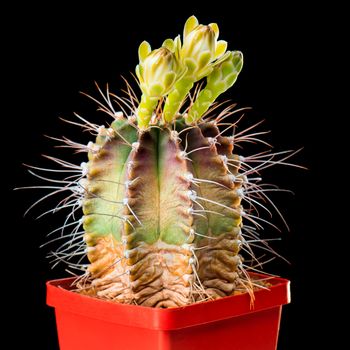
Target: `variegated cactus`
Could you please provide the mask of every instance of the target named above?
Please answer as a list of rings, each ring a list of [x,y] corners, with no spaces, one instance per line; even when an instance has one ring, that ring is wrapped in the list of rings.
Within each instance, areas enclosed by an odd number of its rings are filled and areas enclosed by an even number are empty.
[[[253,213],[255,208],[262,205],[259,200],[270,201],[263,187],[259,187],[260,175],[256,177],[257,172],[274,163],[272,153],[261,153],[245,158],[237,154],[236,145],[243,142],[255,142],[262,133],[248,131],[235,133],[236,124],[228,123],[226,118],[239,111],[230,106],[217,114],[216,98],[234,84],[243,65],[243,55],[238,51],[226,51],[227,42],[218,40],[219,30],[217,24],[201,25],[193,15],[186,21],[182,42],[179,36],[165,40],[161,48],[152,51],[149,43],[143,42],[139,48],[139,62],[136,71],[142,93],[140,102],[128,84],[129,101],[108,92],[98,106],[115,120],[107,127],[100,127],[78,116],[84,128],[97,134],[96,140],[84,146],[63,138],[66,145],[88,152],[88,161],[79,167],[55,158],[50,159],[78,175],[62,181],[63,187],[55,192],[67,191],[71,193],[54,211],[68,207],[73,211],[67,217],[60,236],[54,240],[69,239],[52,255],[56,262],[68,260],[71,268],[83,269],[84,274],[75,281],[78,292],[114,301],[156,307],[170,307],[181,306],[206,299],[227,296],[237,291],[251,291],[254,285],[247,272],[249,268],[240,252],[253,255],[248,240],[259,241],[256,230],[261,224],[260,218]],[[116,112],[111,98],[130,109],[129,113]],[[81,206],[83,211],[82,219],[73,219]],[[242,220],[247,220],[257,227],[243,226]],[[75,227],[72,232],[65,234],[65,228]],[[207,83],[195,86],[196,82],[205,79]],[[78,257],[75,263],[69,260]],[[284,163],[282,158],[276,163]]]

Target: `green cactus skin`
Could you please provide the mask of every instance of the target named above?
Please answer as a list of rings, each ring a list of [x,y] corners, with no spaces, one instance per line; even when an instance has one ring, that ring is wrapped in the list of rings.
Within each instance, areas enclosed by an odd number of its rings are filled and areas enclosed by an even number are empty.
[[[270,203],[279,212],[265,192],[275,188],[260,186],[260,171],[274,164],[281,164],[294,153],[288,151],[277,153],[264,152],[245,157],[236,154],[236,145],[243,146],[245,142],[257,143],[262,132],[250,132],[254,126],[235,134],[236,123],[227,125],[228,117],[240,111],[231,106],[216,114],[215,99],[235,83],[243,63],[243,55],[238,51],[226,52],[227,42],[217,41],[219,30],[216,24],[201,26],[193,15],[186,23],[184,47],[179,36],[175,40],[167,39],[161,48],[153,51],[146,41],[139,46],[140,63],[136,70],[142,92],[140,103],[128,83],[129,101],[109,93],[102,95],[103,102],[96,101],[100,109],[115,119],[109,127],[100,127],[76,115],[84,124],[69,121],[97,135],[94,143],[89,142],[87,146],[62,138],[64,144],[88,155],[88,163],[83,163],[80,167],[57,158],[48,157],[63,168],[59,173],[73,172],[62,181],[31,174],[63,186],[41,186],[53,190],[52,194],[69,193],[66,199],[60,201],[57,207],[43,214],[69,208],[71,212],[66,218],[63,226],[51,232],[61,234],[52,242],[68,239],[52,254],[54,266],[61,261],[68,262],[69,268],[85,271],[75,282],[77,292],[117,302],[162,308],[182,306],[211,298],[217,298],[244,291],[252,293],[257,284],[251,282],[243,255],[256,261],[248,240],[254,240],[254,246],[259,245],[257,231],[266,220],[254,215],[258,205],[269,212],[261,202]],[[206,77],[208,84],[201,90],[197,87],[188,106],[182,106],[195,82]],[[115,97],[130,108],[130,115],[115,111],[110,97]],[[29,166],[34,170],[52,172],[56,170]],[[78,208],[83,210],[83,219],[76,218]],[[245,227],[242,220],[249,220],[254,227]],[[262,241],[264,252],[269,248],[266,242]],[[30,208],[48,197],[47,194]],[[225,137],[231,128],[234,134]],[[73,226],[71,233],[65,231]],[[76,264],[70,261],[77,257]]]

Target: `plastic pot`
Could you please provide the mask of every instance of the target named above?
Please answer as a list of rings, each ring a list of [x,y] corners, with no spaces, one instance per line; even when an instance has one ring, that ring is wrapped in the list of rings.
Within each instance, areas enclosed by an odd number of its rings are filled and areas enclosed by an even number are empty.
[[[194,350],[232,349],[237,350],[276,350],[282,305],[290,303],[290,294],[289,281],[281,278],[274,278],[268,281],[273,285],[267,290],[260,290],[255,293],[254,309],[251,307],[249,294],[243,294],[237,295],[177,308],[161,309],[115,303],[81,295],[69,290],[74,278],[47,281],[47,304],[55,308],[56,319],[60,346],[61,350]]]

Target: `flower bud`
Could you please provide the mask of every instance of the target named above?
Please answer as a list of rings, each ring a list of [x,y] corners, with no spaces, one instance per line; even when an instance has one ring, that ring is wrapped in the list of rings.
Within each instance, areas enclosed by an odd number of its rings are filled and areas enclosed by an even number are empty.
[[[182,49],[182,56],[185,57],[191,58],[195,61],[199,63],[202,53],[208,53],[209,57],[210,57],[209,61],[213,60],[215,52],[215,34],[213,30],[210,26],[203,25],[199,25],[187,35],[184,39],[184,43]]]
[[[136,73],[140,82],[141,90],[150,97],[160,98],[168,94],[181,74],[181,67],[174,53],[164,47],[152,51],[144,58],[136,68]]]
[[[219,31],[217,24],[213,23],[206,25],[198,24],[198,20],[192,15],[186,22],[184,30],[183,45],[180,52],[180,56],[182,61],[188,70],[186,75],[190,75],[194,81],[196,81],[210,74],[213,67],[214,61],[224,55],[227,47],[227,43],[224,40],[218,41]]]

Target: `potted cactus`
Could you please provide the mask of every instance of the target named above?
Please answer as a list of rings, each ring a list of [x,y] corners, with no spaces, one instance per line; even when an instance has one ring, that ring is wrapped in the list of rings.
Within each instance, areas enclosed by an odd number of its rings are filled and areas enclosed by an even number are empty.
[[[53,231],[59,234],[52,241],[64,242],[52,255],[55,264],[65,261],[71,269],[82,271],[75,277],[47,282],[47,303],[55,308],[61,350],[76,349],[94,350],[99,349],[211,349],[215,347],[245,350],[276,350],[281,307],[289,301],[289,281],[257,273],[257,263],[252,248],[260,243],[268,250],[267,242],[260,239],[257,231],[265,221],[255,213],[256,209],[272,203],[267,194],[271,188],[262,186],[260,171],[276,163],[283,164],[292,152],[277,153],[261,152],[251,156],[242,156],[238,146],[247,142],[259,143],[262,132],[251,131],[256,125],[235,133],[237,122],[229,123],[229,117],[240,111],[233,106],[223,107],[216,99],[234,84],[242,68],[243,57],[240,51],[227,51],[227,42],[218,39],[219,31],[217,24],[201,25],[193,15],[186,22],[182,38],[166,39],[160,48],[153,50],[145,40],[139,47],[139,63],[136,68],[136,75],[142,94],[140,99],[127,82],[127,98],[100,91],[103,101],[93,98],[100,109],[112,118],[112,123],[107,127],[97,125],[78,115],[79,120],[68,122],[79,125],[97,136],[85,146],[63,137],[63,143],[79,152],[87,152],[89,160],[78,166],[50,156],[64,174],[71,172],[64,180],[48,179],[62,186],[52,185],[53,194],[67,191],[68,195],[52,211],[69,208],[63,227]],[[84,212],[81,218],[77,217],[80,209]],[[34,167],[38,171],[53,170]],[[116,110],[116,105],[121,106],[122,112]]]

